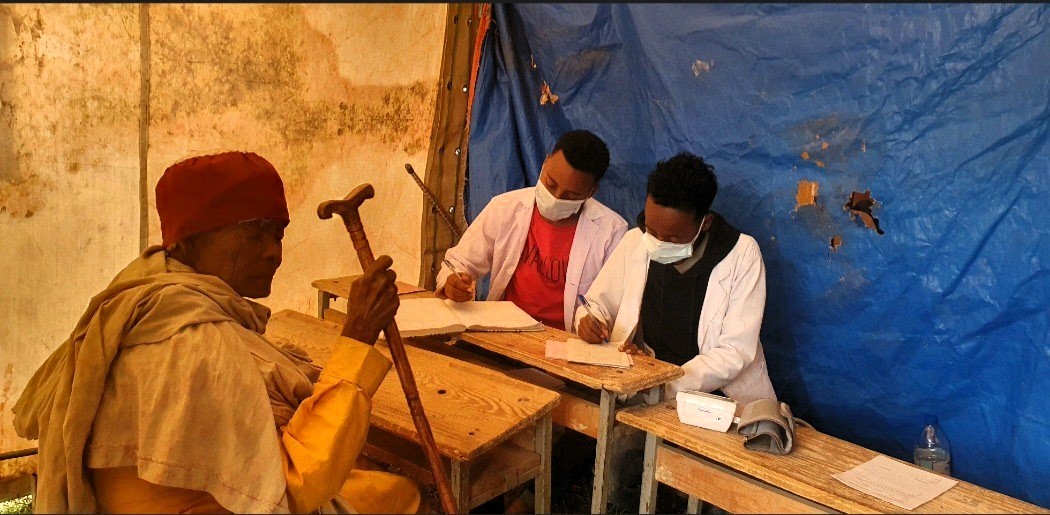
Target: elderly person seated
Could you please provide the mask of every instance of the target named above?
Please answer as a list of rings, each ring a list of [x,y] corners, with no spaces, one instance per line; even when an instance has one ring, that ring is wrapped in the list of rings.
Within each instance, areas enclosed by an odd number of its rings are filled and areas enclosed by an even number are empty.
[[[93,298],[69,338],[37,370],[14,409],[16,429],[21,436],[39,440],[37,511],[52,512],[415,512],[420,504],[419,488],[407,478],[380,471],[355,469],[369,425],[371,398],[390,368],[390,361],[373,348],[381,329],[391,322],[399,306],[390,257],[382,256],[350,287],[348,319],[326,365],[321,369],[297,352],[274,345],[263,336],[270,310],[248,299],[267,297],[282,257],[281,239],[289,220],[282,180],[273,165],[254,153],[230,152],[187,159],[168,167],[155,187],[163,244],[146,249]]]

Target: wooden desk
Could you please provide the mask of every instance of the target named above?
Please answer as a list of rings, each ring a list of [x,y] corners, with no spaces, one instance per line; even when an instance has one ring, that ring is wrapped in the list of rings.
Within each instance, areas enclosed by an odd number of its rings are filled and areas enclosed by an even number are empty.
[[[871,459],[879,453],[804,427],[797,428],[793,451],[786,457],[746,450],[743,446],[743,437],[735,434],[735,429],[723,433],[679,423],[673,399],[655,405],[634,407],[619,411],[617,417],[621,422],[647,432],[640,513],[654,513],[657,482],[664,483],[690,495],[690,508],[695,509],[694,497],[713,504],[732,513],[902,513],[903,509],[848,487],[831,477]],[[1049,513],[1039,507],[960,480],[957,485],[911,512],[918,513],[977,513],[1000,512],[1023,513]],[[682,448],[669,446],[668,441]]]
[[[528,383],[511,379],[496,371],[411,346],[405,346],[419,389],[420,399],[424,406],[440,453],[448,458],[453,488],[462,513],[530,479],[536,479],[536,510],[549,511],[550,493],[551,411],[559,402],[559,394]],[[390,372],[372,399],[372,426],[364,453],[372,459],[395,464],[413,478],[425,482],[432,481],[397,374]],[[286,309],[273,315],[268,323],[266,336],[278,344],[290,342],[304,349],[318,365],[323,365],[329,357],[332,343],[340,331],[338,324]],[[523,449],[508,441],[533,426],[532,449]],[[376,348],[389,357],[385,344],[379,343]]]
[[[599,405],[562,391],[561,401],[552,414],[554,423],[596,438],[595,474],[592,490],[592,513],[606,513],[609,490],[607,486],[612,467],[618,465],[610,462],[615,425],[616,395],[643,392],[647,402],[657,402],[661,385],[684,375],[684,371],[678,366],[641,355],[634,356],[635,365],[627,370],[566,362],[568,361],[545,358],[545,340],[576,338],[575,334],[548,327],[542,332],[463,332],[458,339],[517,362],[534,367],[559,378],[573,381],[600,392]],[[319,299],[326,299],[325,295],[346,295],[352,277],[316,280],[311,284],[319,290]],[[346,314],[329,308],[328,300],[320,300],[319,305],[319,317],[342,323]],[[413,286],[399,284],[399,294],[404,298],[434,296],[432,292]],[[454,353],[438,351],[477,363],[477,360]],[[424,339],[405,340],[414,345],[422,345]],[[492,363],[480,363],[493,369]]]
[[[592,402],[563,393],[561,405],[553,412],[556,423],[596,438],[595,476],[592,488],[591,513],[606,513],[609,490],[607,486],[611,469],[615,464],[610,462],[612,435],[616,419],[616,395],[644,392],[646,403],[658,402],[661,385],[684,375],[684,371],[678,366],[641,355],[634,356],[634,365],[627,370],[573,363],[562,360],[545,358],[545,343],[547,339],[565,340],[578,337],[571,333],[547,327],[543,332],[465,332],[460,335],[461,340],[544,371],[560,378],[576,382],[600,392],[600,401],[597,410]]]
[[[350,284],[361,275],[348,276],[325,279],[314,280],[311,285],[318,290],[318,306],[317,317],[323,319],[325,310],[329,308],[333,299],[338,298],[347,298],[349,293]],[[400,281],[396,281],[399,295],[411,294],[421,292],[427,292],[424,288]]]

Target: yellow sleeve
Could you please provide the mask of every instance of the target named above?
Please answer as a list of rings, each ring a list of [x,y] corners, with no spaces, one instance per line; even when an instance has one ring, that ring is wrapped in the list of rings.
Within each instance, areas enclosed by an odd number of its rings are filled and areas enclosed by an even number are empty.
[[[338,494],[353,469],[366,437],[370,419],[371,398],[380,385],[391,365],[390,361],[373,347],[348,338],[339,338],[314,387],[312,395],[301,403],[281,434],[281,447],[291,512],[311,512]]]

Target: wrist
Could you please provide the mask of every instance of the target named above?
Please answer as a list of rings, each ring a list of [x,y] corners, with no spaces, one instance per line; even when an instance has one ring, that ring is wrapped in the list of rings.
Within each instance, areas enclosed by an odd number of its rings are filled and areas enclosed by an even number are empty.
[[[369,345],[374,345],[378,338],[379,334],[379,330],[371,330],[355,320],[348,319],[341,333],[344,336]]]

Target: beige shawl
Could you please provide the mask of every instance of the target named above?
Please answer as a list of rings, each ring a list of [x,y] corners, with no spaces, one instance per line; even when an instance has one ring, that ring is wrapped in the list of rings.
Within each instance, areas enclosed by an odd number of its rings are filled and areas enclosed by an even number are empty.
[[[285,365],[292,362],[262,338],[269,312],[266,308],[245,299],[216,277],[194,273],[170,259],[154,246],[118,274],[106,289],[94,297],[71,335],[35,373],[14,408],[16,431],[25,438],[39,439],[39,479],[35,508],[44,512],[95,512],[98,507],[85,466],[90,458],[92,466],[137,466],[140,477],[164,485],[207,491],[233,512],[280,512],[288,510],[275,415],[280,404],[284,421],[309,391],[310,379]],[[113,366],[134,367],[140,385],[155,376],[157,385],[134,390],[153,397],[137,399],[134,416],[122,426],[91,434],[104,401],[133,390],[114,381],[128,374],[110,374]],[[282,364],[287,393],[277,400],[259,370],[259,355]],[[171,338],[203,328],[225,331],[234,337],[190,344],[191,338]],[[125,359],[125,354],[142,356],[137,360]]]

